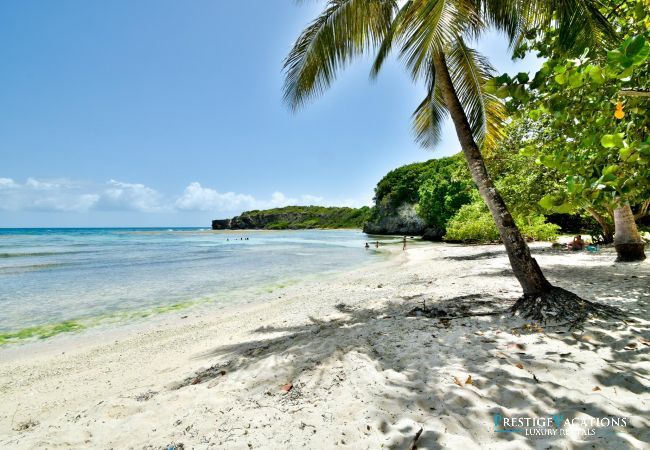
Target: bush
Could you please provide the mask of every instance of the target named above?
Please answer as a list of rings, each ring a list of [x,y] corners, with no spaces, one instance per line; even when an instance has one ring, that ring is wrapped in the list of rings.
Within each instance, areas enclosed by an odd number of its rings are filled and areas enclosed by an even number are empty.
[[[490,242],[499,240],[499,235],[491,215],[482,201],[475,201],[461,207],[455,215],[448,221],[445,240],[449,241],[472,242]]]
[[[488,208],[481,199],[477,198],[472,203],[462,206],[454,216],[448,221],[445,240],[450,241],[480,243],[499,241],[500,237]],[[541,240],[548,241],[556,239],[560,226],[546,222],[544,215],[531,215],[526,217],[515,218],[522,235],[528,240]]]
[[[524,237],[529,240],[546,241],[553,241],[557,239],[560,226],[547,222],[545,217],[542,215],[532,215],[532,216],[517,218],[516,221],[519,228]]]

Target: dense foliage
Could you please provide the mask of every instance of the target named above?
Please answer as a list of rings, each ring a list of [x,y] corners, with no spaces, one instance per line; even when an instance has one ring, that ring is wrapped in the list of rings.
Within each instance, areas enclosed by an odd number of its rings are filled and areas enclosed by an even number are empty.
[[[446,223],[461,206],[471,200],[472,183],[465,168],[465,163],[460,154],[453,156],[430,160],[425,162],[406,165],[391,171],[379,181],[375,190],[375,205],[374,220],[383,215],[392,215],[403,204],[417,205],[418,214],[431,226],[440,229],[444,229]]]
[[[324,229],[347,228],[362,228],[363,224],[369,220],[371,212],[369,207],[354,208],[344,207],[298,206],[289,206],[285,207],[261,210],[246,211],[232,221],[239,219],[242,223],[248,221],[259,226],[254,228],[275,229],[311,229],[320,228]]]
[[[612,210],[627,204],[634,206],[638,219],[647,212],[650,201],[650,116],[648,110],[648,91],[650,87],[650,30],[650,15],[646,0],[627,0],[603,3],[603,12],[613,24],[622,42],[610,50],[584,48],[583,52],[573,58],[557,50],[558,33],[554,30],[532,30],[522,48],[535,50],[548,60],[531,81],[525,73],[513,77],[503,75],[490,82],[488,88],[504,99],[517,116],[530,118],[535,125],[521,141],[521,155],[536,157],[540,167],[550,169],[562,175],[561,184],[538,200],[545,209],[556,212],[571,212],[581,209],[589,212],[600,222],[605,234],[612,233]]]
[[[499,234],[487,206],[477,194],[474,201],[461,207],[447,224],[445,240],[452,241],[478,243],[499,241]],[[522,234],[528,240],[542,240],[549,241],[557,238],[560,226],[547,221],[543,215],[538,213],[514,214],[516,223]]]
[[[388,173],[378,184],[376,190],[374,218],[382,214],[389,214],[404,203],[416,204],[419,215],[431,226],[446,231],[446,239],[452,241],[477,242],[491,242],[499,240],[499,236],[490,213],[476,190],[462,155],[458,154],[454,156],[403,166]],[[532,240],[548,240],[556,238],[559,226],[547,223],[543,215],[545,211],[538,203],[543,196],[558,189],[560,175],[555,171],[538,166],[533,158],[519,153],[521,141],[532,125],[530,120],[513,121],[506,128],[506,138],[486,155],[486,163],[497,186],[515,217],[525,237]],[[572,223],[577,221],[567,220]]]
[[[442,161],[424,173],[425,177],[418,190],[419,198],[417,210],[420,216],[430,225],[439,229],[445,229],[449,220],[454,216],[462,206],[470,202],[473,188],[471,180],[465,168],[465,162],[459,158],[455,157]]]
[[[404,203],[409,203],[413,204],[418,203],[420,196],[420,188],[425,181],[450,174],[457,174],[458,168],[465,164],[459,155],[454,156],[435,159],[424,162],[405,165],[391,171],[382,178],[378,183],[375,189],[375,204],[397,207]]]

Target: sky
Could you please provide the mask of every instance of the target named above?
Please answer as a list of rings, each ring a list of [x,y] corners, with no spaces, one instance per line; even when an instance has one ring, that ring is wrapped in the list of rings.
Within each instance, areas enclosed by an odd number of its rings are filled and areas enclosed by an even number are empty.
[[[319,11],[324,2],[297,2],[293,0],[256,0],[232,2],[221,0],[114,0],[107,2],[81,0],[2,0],[0,8],[0,227],[209,226],[212,219],[230,217],[244,210],[299,204],[354,206],[371,205],[375,184],[389,171],[401,165],[454,154],[460,149],[450,122],[445,125],[442,142],[434,149],[425,150],[414,143],[409,118],[424,94],[423,87],[413,83],[395,58],[388,63],[377,81],[369,81],[370,58],[361,59],[342,71],[329,92],[295,113],[282,102],[282,62],[298,34]],[[515,63],[509,59],[506,42],[498,34],[488,33],[476,46],[489,57],[498,72],[535,71],[541,63],[533,57]]]

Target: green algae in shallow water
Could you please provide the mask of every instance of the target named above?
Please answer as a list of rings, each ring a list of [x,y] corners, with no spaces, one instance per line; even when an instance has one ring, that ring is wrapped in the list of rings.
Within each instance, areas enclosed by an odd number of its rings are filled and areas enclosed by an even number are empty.
[[[86,325],[74,320],[70,320],[55,324],[50,324],[25,328],[16,332],[0,334],[0,345],[2,345],[13,341],[32,338],[45,339],[61,333],[71,332],[80,330],[86,328]]]
[[[296,284],[300,281],[298,280],[287,280],[287,281],[276,283],[271,284],[261,288],[264,292],[268,293],[272,293],[277,290],[285,288]]]
[[[188,308],[197,304],[206,302],[205,301],[191,301],[156,307],[139,311],[120,312],[108,315],[84,319],[70,320],[54,324],[49,324],[25,328],[16,332],[4,333],[0,333],[0,346],[22,340],[31,339],[45,339],[59,334],[78,331],[103,324],[121,322],[184,309]]]

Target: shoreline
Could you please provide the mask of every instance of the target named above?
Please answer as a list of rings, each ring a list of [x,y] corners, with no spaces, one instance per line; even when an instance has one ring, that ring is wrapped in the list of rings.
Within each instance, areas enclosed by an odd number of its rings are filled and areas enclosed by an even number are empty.
[[[387,259],[381,259],[353,269],[346,269],[329,270],[297,278],[292,278],[276,282],[249,286],[227,294],[219,294],[219,300],[201,298],[139,310],[125,310],[99,316],[85,316],[69,319],[55,323],[49,323],[7,332],[7,334],[18,333],[34,328],[47,328],[70,322],[83,324],[79,329],[64,331],[46,337],[34,336],[25,338],[9,339],[4,343],[0,340],[0,359],[16,354],[21,355],[27,352],[35,351],[57,339],[65,339],[71,341],[71,345],[80,344],[106,334],[115,335],[138,333],[150,329],[172,325],[179,320],[185,320],[200,317],[203,312],[216,321],[221,314],[230,315],[241,310],[276,301],[277,292],[305,283],[315,282],[328,277],[333,277],[360,270],[370,270],[371,266],[384,264]],[[385,258],[391,258],[398,248],[388,249],[384,248],[376,252]]]
[[[247,269],[243,278],[250,273],[257,272],[265,275],[223,285],[216,281],[209,289],[194,290],[191,284],[183,290],[178,290],[171,296],[162,291],[139,297],[140,303],[134,301],[121,303],[107,297],[101,307],[95,307],[93,299],[87,303],[89,307],[58,311],[54,306],[51,313],[39,313],[28,315],[10,314],[5,322],[0,325],[0,348],[37,340],[49,339],[54,336],[96,328],[135,322],[177,310],[184,312],[200,307],[221,308],[233,303],[247,303],[287,285],[336,273],[361,263],[372,264],[374,259],[382,259],[386,252],[373,250],[364,254],[361,240],[358,248],[351,250],[365,260],[357,263],[354,258],[344,260],[337,266],[317,263],[304,270],[262,271]],[[16,256],[12,260],[18,274],[26,267],[41,267],[45,264],[26,266],[22,259],[43,256],[53,258],[59,255],[68,255],[80,253],[94,253],[90,250],[28,253],[18,250],[6,256]],[[231,236],[229,232],[223,233],[206,230],[193,230],[171,231],[160,228],[153,230],[128,231],[128,235],[141,234],[221,235],[225,242],[225,236]],[[243,232],[235,235],[238,242],[240,236],[268,236],[293,237],[292,231],[269,232]],[[204,278],[208,280],[219,279],[219,269],[206,268]],[[80,269],[75,260],[61,265],[71,266],[67,273]],[[57,304],[47,300],[51,292],[43,291],[43,304]],[[66,296],[74,299],[74,294],[64,293],[61,305],[66,306]],[[18,302],[21,297],[12,294],[9,288],[6,294]],[[237,263],[232,265],[235,275],[242,273]],[[69,275],[70,282],[76,286],[77,280]],[[296,254],[303,255],[298,248]],[[244,249],[256,247],[245,246]],[[32,303],[26,300],[25,305]]]
[[[590,299],[616,304],[640,317],[636,323],[589,326],[579,337],[550,328],[542,333],[512,333],[526,322],[506,315],[461,319],[448,323],[406,314],[423,303],[448,308],[464,305],[471,310],[510,304],[519,294],[519,286],[509,270],[503,247],[417,243],[404,252],[396,247],[389,259],[318,280],[303,281],[268,294],[268,300],[211,311],[199,309],[171,313],[135,324],[0,348],[0,443],[12,448],[97,447],[156,448],[183,443],[186,448],[298,448],[307,447],[406,448],[420,426],[424,430],[418,442],[424,449],[438,446],[458,448],[544,448],[568,442],[493,433],[492,412],[536,416],[558,410],[581,415],[629,415],[632,426],[617,434],[595,436],[597,446],[640,448],[650,440],[648,419],[638,412],[650,409],[649,382],[638,375],[650,369],[649,363],[638,358],[650,342],[646,317],[650,302],[650,263],[615,265],[610,254],[562,253],[547,250],[548,244],[533,244],[535,255],[552,281]],[[473,383],[460,385],[454,379],[465,381],[471,374]],[[288,393],[280,388],[289,382],[292,386]]]

